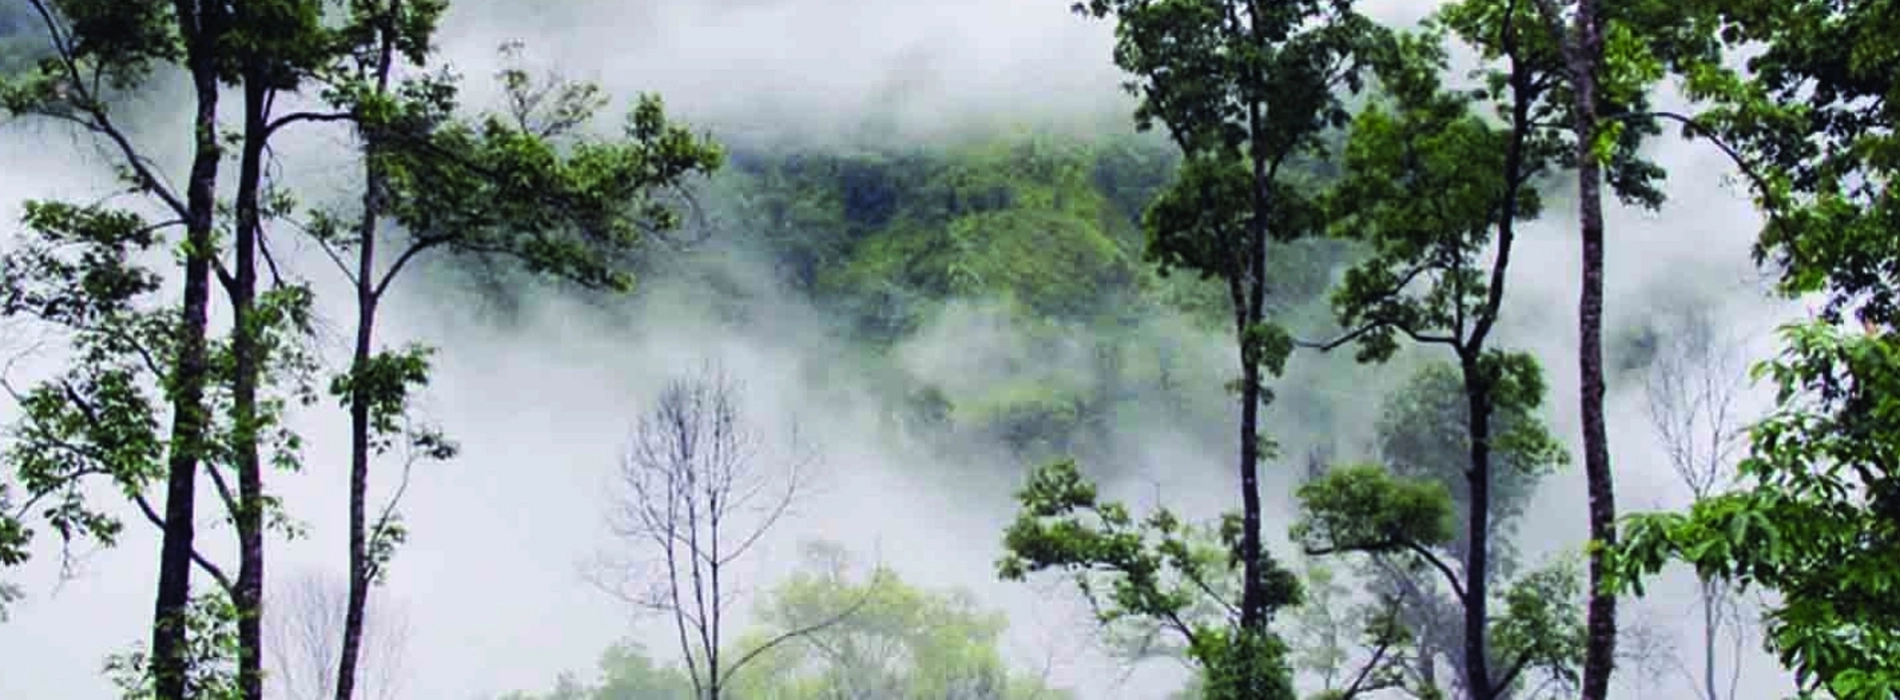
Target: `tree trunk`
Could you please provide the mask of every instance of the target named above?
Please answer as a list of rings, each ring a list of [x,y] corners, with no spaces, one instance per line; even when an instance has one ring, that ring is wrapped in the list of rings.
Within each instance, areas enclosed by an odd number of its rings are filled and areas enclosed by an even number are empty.
[[[1579,0],[1568,64],[1573,77],[1579,183],[1579,211],[1582,246],[1582,281],[1579,306],[1580,339],[1579,343],[1580,397],[1590,536],[1594,544],[1590,555],[1586,645],[1582,681],[1582,700],[1605,700],[1613,667],[1616,627],[1616,600],[1613,592],[1604,590],[1606,548],[1615,544],[1615,504],[1604,411],[1605,386],[1602,345],[1604,238],[1600,165],[1594,151],[1598,128],[1596,90],[1596,76],[1602,50],[1598,0]]]
[[[380,299],[375,266],[379,218],[382,212],[383,172],[377,160],[377,136],[373,129],[364,130],[364,192],[356,277],[356,291],[359,316],[351,367],[350,417],[351,421],[351,453],[349,484],[349,576],[344,628],[335,682],[335,700],[351,700],[355,688],[371,577],[367,507],[367,488],[370,454],[370,405],[373,399],[364,380],[372,360],[375,324]],[[378,93],[386,93],[393,62],[393,29],[383,22],[376,86]]]
[[[1723,700],[1716,686],[1716,641],[1719,625],[1717,615],[1718,596],[1720,592],[1719,583],[1712,579],[1704,578],[1700,587],[1703,618],[1704,666],[1704,683],[1708,700]]]
[[[1490,672],[1488,650],[1488,590],[1491,453],[1490,434],[1494,403],[1492,382],[1485,374],[1478,351],[1460,349],[1461,363],[1468,407],[1469,463],[1466,473],[1469,492],[1466,559],[1464,576],[1465,596],[1461,602],[1464,614],[1464,649],[1463,670],[1470,697],[1476,700],[1489,700],[1496,697],[1497,690]]]
[[[265,141],[266,100],[269,92],[260,79],[250,78],[245,83],[245,125],[236,201],[235,259],[230,294],[233,310],[233,395],[231,413],[234,428],[232,450],[238,481],[238,505],[234,520],[239,542],[240,558],[234,601],[238,619],[238,678],[241,695],[246,700],[262,700],[262,626],[264,571],[264,496],[262,482],[257,399],[263,364],[255,306],[256,299],[258,239],[261,234],[260,188]]]
[[[1246,251],[1245,276],[1246,298],[1237,312],[1239,324],[1237,330],[1242,367],[1239,469],[1243,510],[1243,527],[1240,550],[1244,578],[1241,611],[1241,628],[1250,631],[1263,631],[1266,623],[1266,603],[1262,586],[1261,504],[1258,471],[1262,459],[1258,424],[1262,392],[1261,359],[1254,343],[1250,342],[1250,330],[1263,321],[1264,267],[1266,241],[1264,219],[1266,177],[1262,157],[1255,155],[1254,165],[1256,200],[1251,249]]]
[[[154,615],[151,668],[157,700],[184,700],[187,696],[186,617],[190,599],[190,575],[194,547],[196,478],[208,422],[203,399],[207,372],[207,335],[217,170],[222,153],[217,138],[218,87],[209,54],[221,18],[209,13],[202,17],[192,14],[190,3],[180,0],[179,19],[186,41],[197,109],[194,118],[195,145],[186,196],[188,212],[183,303],[175,362],[169,388],[173,411],[162,544]]]
[[[359,251],[357,295],[359,318],[351,369],[352,380],[350,400],[351,436],[351,458],[349,480],[349,558],[348,590],[343,635],[335,685],[337,700],[350,700],[354,692],[370,579],[367,510],[367,487],[370,453],[369,440],[371,395],[364,379],[369,371],[378,298],[373,291],[376,224],[375,184],[379,175],[373,162],[366,169],[372,191],[365,194],[365,215]]]

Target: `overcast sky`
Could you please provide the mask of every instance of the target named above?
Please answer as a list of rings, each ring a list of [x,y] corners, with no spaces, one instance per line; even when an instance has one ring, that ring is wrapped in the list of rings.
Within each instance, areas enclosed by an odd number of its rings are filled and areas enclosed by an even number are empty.
[[[992,566],[1016,477],[1009,465],[946,463],[876,430],[881,414],[866,385],[798,370],[833,362],[842,350],[820,333],[814,312],[783,296],[741,328],[718,322],[688,290],[651,289],[637,300],[639,325],[602,323],[558,298],[536,301],[521,327],[490,326],[464,303],[411,284],[393,298],[384,317],[386,341],[425,340],[443,347],[424,407],[466,447],[462,459],[418,471],[405,510],[413,535],[394,563],[388,593],[410,611],[407,698],[476,698],[512,689],[545,689],[561,670],[590,671],[600,651],[620,636],[647,637],[618,604],[583,582],[579,565],[601,545],[603,494],[628,425],[666,377],[713,356],[748,386],[751,410],[773,438],[785,438],[791,416],[823,452],[823,487],[773,543],[765,568],[782,571],[798,538],[834,538],[920,583],[967,586],[1012,615],[1011,652],[1028,665],[1054,655],[1056,681],[1088,690],[1090,698],[1155,698],[1181,679],[1178,670],[1160,666],[1115,686],[1077,632],[1076,609],[1029,586],[996,583]],[[681,118],[731,129],[787,128],[815,134],[852,133],[872,111],[893,112],[904,127],[925,132],[995,117],[1112,120],[1127,110],[1109,59],[1110,25],[1071,16],[1065,0],[512,0],[457,1],[441,43],[469,82],[472,102],[485,98],[496,44],[524,38],[532,56],[575,77],[600,81],[616,95],[659,90]],[[1612,328],[1694,292],[1721,291],[1724,321],[1764,351],[1773,322],[1796,309],[1764,301],[1746,249],[1759,220],[1731,185],[1719,153],[1671,140],[1658,146],[1673,200],[1660,214],[1612,209],[1608,279]],[[15,575],[29,595],[0,628],[0,698],[106,698],[110,691],[98,672],[103,657],[146,637],[157,543],[143,523],[131,522],[122,548],[87,554],[74,578],[57,586],[52,549]],[[1577,263],[1570,202],[1557,193],[1547,220],[1526,230],[1511,282],[1504,338],[1540,353],[1552,385],[1551,419],[1566,439],[1576,433],[1575,326]],[[298,419],[310,443],[307,475],[270,477],[312,536],[272,550],[272,577],[340,567],[344,414],[325,406]],[[65,137],[14,128],[0,136],[0,209],[14,213],[27,198],[91,195],[104,184],[100,160]],[[1153,472],[1118,486],[1132,494],[1154,487],[1195,515],[1211,516],[1228,501],[1223,452],[1159,428],[1139,441]],[[1666,508],[1687,498],[1657,452],[1636,383],[1613,383],[1610,427],[1622,506]],[[1585,520],[1580,468],[1550,478],[1525,526],[1526,550],[1555,551],[1581,543]],[[1677,575],[1625,611],[1686,635],[1692,581]],[[981,344],[1009,342],[1004,327],[986,335],[951,329],[919,335],[906,357],[985,352]],[[313,158],[291,168],[314,182],[341,172],[322,153],[342,141],[333,134],[303,137],[284,151]],[[1781,697],[1787,683],[1766,657],[1753,652],[1742,698]],[[174,117],[144,136],[162,158],[179,162]],[[1424,4],[1382,0],[1374,12],[1401,21],[1415,20]],[[306,252],[299,262],[320,287],[336,288],[329,271]],[[352,317],[333,294],[323,308],[340,335]],[[1648,692],[1653,698],[1685,697],[1680,677],[1671,675]],[[1269,485],[1282,504],[1288,470]],[[147,107],[163,117],[179,107],[161,100]],[[1223,338],[1190,338],[1218,351]]]

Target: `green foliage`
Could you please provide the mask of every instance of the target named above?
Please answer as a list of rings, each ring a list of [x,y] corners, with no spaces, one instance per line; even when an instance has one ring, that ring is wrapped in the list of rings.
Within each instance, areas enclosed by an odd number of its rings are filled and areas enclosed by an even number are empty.
[[[1418,659],[1417,639],[1404,622],[1400,600],[1390,596],[1379,596],[1376,601],[1353,603],[1350,589],[1335,571],[1322,565],[1310,564],[1302,569],[1302,586],[1306,599],[1294,610],[1291,646],[1295,669],[1319,675],[1322,689],[1307,696],[1307,700],[1347,700],[1387,689],[1402,689],[1422,698],[1427,689],[1417,688],[1406,666]],[[1349,643],[1366,650],[1362,660],[1348,648]]]
[[[1505,670],[1518,683],[1525,683],[1524,671],[1538,671],[1563,689],[1574,689],[1579,681],[1578,668],[1583,658],[1587,634],[1583,622],[1583,571],[1574,558],[1565,558],[1545,567],[1527,573],[1513,581],[1502,596],[1503,611],[1489,626],[1493,650],[1497,657],[1511,660],[1512,666]]]
[[[115,542],[123,526],[116,517],[85,502],[81,480],[96,475],[108,479],[127,495],[139,494],[150,481],[163,475],[164,442],[159,436],[156,385],[170,339],[171,315],[153,309],[148,298],[160,285],[158,274],[130,260],[158,243],[152,229],[142,218],[125,211],[30,201],[23,222],[38,235],[0,257],[0,317],[29,320],[59,330],[69,338],[75,361],[64,372],[20,392],[8,386],[23,415],[5,455],[20,493],[12,499],[0,485],[0,500],[10,501],[0,516],[0,566],[24,563],[33,534],[29,519],[43,519],[67,542],[89,538],[108,545]]]
[[[1751,454],[1740,464],[1741,488],[1699,502],[1686,513],[1644,514],[1627,519],[1624,543],[1616,550],[1621,585],[1641,593],[1643,580],[1672,560],[1687,562],[1704,576],[1764,587],[1779,596],[1766,612],[1768,644],[1795,673],[1804,691],[1844,698],[1891,697],[1900,685],[1900,640],[1893,594],[1900,575],[1891,554],[1896,541],[1893,417],[1899,351],[1893,336],[1900,251],[1895,242],[1896,209],[1887,189],[1894,171],[1893,98],[1897,93],[1890,65],[1900,20],[1886,5],[1820,1],[1770,2],[1741,0],[1677,8],[1672,21],[1704,31],[1704,42],[1749,55],[1746,74],[1733,69],[1711,45],[1676,61],[1689,93],[1704,103],[1684,132],[1714,138],[1743,168],[1768,219],[1755,248],[1757,259],[1779,267],[1781,291],[1790,295],[1824,294],[1822,321],[1783,328],[1784,353],[1756,370],[1779,388],[1777,410],[1751,429]],[[1836,327],[1850,312],[1866,324],[1867,336]]]
[[[1704,55],[1684,68],[1689,93],[1707,102],[1690,135],[1712,134],[1724,140],[1741,160],[1769,217],[1755,250],[1759,261],[1772,260],[1782,270],[1781,289],[1791,295],[1825,291],[1827,317],[1838,320],[1848,309],[1875,323],[1892,324],[1900,301],[1900,245],[1891,233],[1900,214],[1886,188],[1896,167],[1893,123],[1897,85],[1884,57],[1893,54],[1900,18],[1882,5],[1809,0],[1782,2],[1738,0],[1695,6],[1721,22],[1721,39],[1736,48],[1760,46],[1760,54],[1749,57],[1746,76]]]
[[[1455,512],[1468,510],[1471,486],[1467,474],[1470,465],[1469,402],[1463,390],[1463,377],[1455,366],[1443,362],[1427,364],[1384,402],[1376,427],[1378,453],[1395,476],[1440,484],[1445,489]],[[1512,547],[1508,539],[1541,478],[1568,461],[1570,456],[1539,415],[1544,387],[1528,355],[1514,355],[1521,368],[1509,386],[1499,386],[1498,395],[1512,400],[1497,408],[1493,419],[1489,501],[1492,550],[1500,569],[1507,569]],[[1463,518],[1455,518],[1455,537],[1446,544],[1453,555],[1461,559],[1470,539]]]
[[[742,697],[807,698],[854,698],[1011,700],[1035,697],[1064,698],[1067,693],[1044,687],[1044,680],[1011,671],[997,647],[1008,622],[1000,612],[986,610],[965,590],[935,591],[914,587],[887,570],[878,570],[862,583],[846,578],[844,557],[834,547],[819,544],[808,550],[812,564],[765,592],[752,628],[738,646],[755,649],[772,639],[805,628],[813,631],[792,637],[765,654],[738,679],[735,694]],[[823,622],[858,604],[849,616],[827,626]]]
[[[632,281],[617,260],[638,244],[642,234],[678,227],[678,212],[661,194],[690,175],[715,170],[724,158],[717,146],[668,121],[659,97],[643,94],[625,121],[620,139],[604,140],[570,134],[558,142],[545,126],[491,114],[474,125],[451,123],[418,135],[394,134],[377,152],[384,169],[388,213],[415,236],[419,246],[445,245],[454,250],[516,258],[532,273],[555,275],[592,288],[627,289]],[[564,122],[588,116],[590,105],[562,102],[552,108],[553,119]],[[585,100],[586,96],[562,94],[564,99]]]
[[[1398,336],[1459,347],[1483,342],[1497,312],[1495,269],[1509,263],[1511,223],[1536,216],[1541,205],[1535,189],[1524,185],[1563,151],[1553,139],[1493,125],[1475,112],[1469,96],[1444,89],[1437,76],[1446,69],[1442,34],[1399,35],[1371,59],[1385,91],[1356,117],[1344,153],[1344,178],[1329,195],[1339,233],[1368,244],[1372,255],[1349,270],[1332,298],[1341,324],[1353,330],[1360,361],[1384,362],[1398,349]],[[1501,231],[1497,262],[1488,266],[1484,261],[1495,231]],[[1537,96],[1514,93],[1504,100],[1533,101]],[[1447,10],[1456,18],[1457,5]]]
[[[1900,403],[1900,346],[1892,335],[1854,336],[1823,324],[1789,326],[1783,333],[1788,346],[1782,357],[1757,370],[1780,387],[1779,407],[1751,431],[1752,453],[1738,466],[1746,487],[1698,502],[1686,513],[1641,514],[1627,518],[1617,559],[1621,584],[1641,594],[1641,581],[1672,559],[1689,563],[1703,576],[1762,586],[1780,594],[1767,613],[1769,645],[1796,674],[1803,688],[1842,698],[1889,697],[1900,682],[1900,627],[1895,591],[1900,589],[1900,569],[1891,554],[1900,536],[1900,480],[1891,469],[1900,446]]]
[[[618,642],[602,653],[598,666],[600,677],[597,683],[585,684],[568,674],[562,674],[551,691],[543,694],[516,692],[502,696],[502,700],[687,700],[693,697],[692,685],[683,671],[655,663],[640,645],[630,642]]]
[[[1395,478],[1379,465],[1364,464],[1337,467],[1320,478],[1302,485],[1296,493],[1302,504],[1302,515],[1289,534],[1310,552],[1353,551],[1384,553],[1442,545],[1452,538],[1454,530],[1449,498],[1443,485],[1436,482]]]
[[[206,700],[234,700],[243,697],[238,683],[236,663],[238,652],[237,620],[238,612],[224,591],[195,597],[185,613],[186,641],[187,697]],[[153,675],[148,669],[151,660],[140,642],[133,652],[108,656],[103,670],[120,692],[122,700],[158,700],[153,687]]]
[[[1186,524],[1165,508],[1137,521],[1122,503],[1100,501],[1094,484],[1083,477],[1073,461],[1061,461],[1036,470],[1018,496],[1023,507],[1005,535],[1005,556],[997,563],[1001,578],[1018,581],[1038,572],[1055,571],[1072,575],[1104,625],[1162,626],[1180,637],[1186,654],[1200,666],[1210,694],[1247,686],[1267,695],[1208,695],[1212,697],[1291,697],[1291,680],[1284,644],[1271,633],[1242,631],[1234,601],[1239,585],[1241,522],[1237,515],[1224,516],[1216,532]],[[1271,611],[1297,604],[1301,598],[1297,577],[1268,558],[1260,584]]]
[[[761,592],[750,628],[734,649],[764,649],[746,664],[727,691],[733,696],[788,700],[830,698],[1016,700],[1069,698],[1068,692],[1046,686],[1045,680],[1010,669],[998,647],[1008,622],[1001,613],[983,608],[966,590],[929,590],[906,583],[882,567],[860,582],[849,578],[844,554],[834,544],[807,543],[805,567]],[[655,662],[637,644],[615,644],[601,657],[598,682],[585,683],[565,674],[547,694],[513,693],[508,700],[682,700],[693,696],[693,686],[683,669]]]

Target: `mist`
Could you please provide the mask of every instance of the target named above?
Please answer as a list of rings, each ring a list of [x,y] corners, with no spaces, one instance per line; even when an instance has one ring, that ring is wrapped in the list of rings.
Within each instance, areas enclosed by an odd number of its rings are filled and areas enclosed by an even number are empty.
[[[1181,665],[1156,661],[1128,671],[1100,650],[1089,615],[1063,580],[1027,585],[997,582],[994,564],[1026,465],[997,443],[972,437],[955,449],[893,425],[891,398],[820,308],[784,288],[755,249],[727,241],[689,258],[690,273],[647,276],[634,294],[613,300],[537,286],[506,319],[457,284],[441,264],[400,282],[383,310],[382,343],[392,347],[415,340],[441,348],[419,409],[464,447],[452,463],[418,466],[402,506],[412,534],[393,562],[385,595],[408,608],[409,631],[401,698],[478,698],[548,687],[563,670],[589,675],[600,652],[617,639],[641,640],[657,658],[672,659],[664,628],[588,584],[584,564],[605,546],[607,493],[630,427],[667,381],[712,359],[743,385],[744,409],[769,446],[806,442],[818,452],[816,481],[742,577],[746,590],[761,589],[795,566],[798,542],[817,537],[842,543],[861,564],[887,564],[912,584],[965,587],[1010,617],[1007,652],[1018,667],[1050,667],[1050,682],[1087,698],[1162,698],[1188,677]],[[447,62],[464,75],[469,106],[492,106],[496,46],[523,39],[533,63],[600,84],[620,99],[646,90],[664,95],[672,115],[733,143],[840,144],[937,140],[1029,123],[1086,135],[1130,132],[1130,101],[1110,60],[1112,25],[1072,16],[1063,0],[676,0],[537,2],[457,1],[440,36]],[[1615,366],[1620,335],[1657,322],[1686,300],[1708,299],[1725,328],[1751,339],[1746,357],[1766,357],[1773,327],[1802,309],[1769,297],[1747,252],[1761,222],[1719,152],[1667,136],[1650,147],[1670,175],[1660,213],[1613,205],[1608,212],[1606,347]],[[147,638],[157,543],[144,522],[129,520],[121,547],[78,553],[77,569],[62,577],[57,546],[43,537],[32,565],[7,574],[28,593],[0,628],[1,698],[112,697],[100,660]],[[1359,367],[1346,355],[1296,354],[1282,383],[1309,386],[1270,409],[1266,431],[1286,444],[1285,457],[1267,469],[1266,541],[1285,559],[1299,454],[1326,445],[1349,457],[1364,448],[1384,392],[1407,378],[1399,365],[1437,356],[1411,351],[1391,368]],[[1577,445],[1575,203],[1553,191],[1545,218],[1522,232],[1498,344],[1536,352],[1552,387],[1546,414],[1560,436]],[[1177,419],[1119,421],[1102,460],[1082,465],[1112,495],[1208,519],[1231,507],[1231,427]],[[953,302],[894,348],[889,370],[949,390],[1089,370],[1087,353],[1047,350],[985,299]],[[342,568],[347,415],[327,400],[292,417],[306,440],[306,473],[267,477],[309,535],[271,550],[271,579]],[[10,126],[0,139],[0,208],[13,213],[29,198],[94,197],[110,172],[63,136]],[[1641,374],[1610,376],[1608,411],[1620,507],[1629,512],[1687,503],[1644,415]],[[1519,537],[1529,559],[1579,548],[1586,530],[1582,471],[1574,465],[1544,481]],[[332,157],[347,134],[313,131],[284,147],[285,180],[349,197],[347,162]],[[334,271],[315,249],[290,249],[286,264],[314,283],[326,324],[325,356],[340,363],[354,311]],[[1676,571],[1622,611],[1693,643],[1693,577]],[[1209,367],[1232,365],[1231,339],[1179,317],[1143,321]],[[1740,698],[1779,698],[1793,687],[1773,659],[1752,646]],[[1367,9],[1387,22],[1412,22],[1430,4],[1380,0]],[[1674,673],[1643,681],[1647,697],[1687,697],[1687,678]],[[139,134],[169,167],[183,159],[176,133]],[[1223,373],[1186,377],[1213,407],[1225,401]],[[183,123],[161,102],[147,105],[166,130]],[[694,281],[707,274],[737,283],[737,290],[712,291]],[[386,491],[394,474],[378,468],[373,488]],[[1316,397],[1331,397],[1326,418],[1314,418]],[[230,537],[223,525],[201,527],[214,539]]]

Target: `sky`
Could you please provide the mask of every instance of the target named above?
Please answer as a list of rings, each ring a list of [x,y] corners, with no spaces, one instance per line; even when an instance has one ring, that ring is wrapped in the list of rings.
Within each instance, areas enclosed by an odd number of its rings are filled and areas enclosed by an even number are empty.
[[[532,300],[519,324],[506,326],[414,279],[400,288],[385,309],[386,341],[426,340],[443,348],[422,409],[463,442],[461,459],[418,468],[403,507],[413,535],[396,559],[386,594],[409,619],[403,698],[479,698],[514,689],[545,689],[564,669],[586,673],[609,642],[626,636],[664,642],[583,577],[584,564],[603,547],[608,488],[628,427],[667,378],[712,357],[742,382],[769,444],[784,444],[794,425],[822,454],[815,490],[770,542],[754,576],[767,578],[791,565],[797,540],[824,536],[919,583],[965,586],[1012,615],[1009,652],[1027,666],[1051,662],[1053,681],[1082,689],[1086,698],[1156,698],[1180,682],[1181,671],[1164,664],[1127,677],[1093,651],[1081,611],[1054,586],[999,583],[992,574],[1001,528],[1011,513],[1015,471],[976,459],[950,460],[876,430],[881,414],[869,382],[832,369],[845,350],[821,331],[817,312],[776,291],[743,257],[732,261],[765,299],[745,324],[724,323],[691,288],[652,287],[606,316],[559,296]],[[1110,60],[1110,25],[1067,13],[1065,0],[766,0],[465,0],[454,4],[441,41],[445,57],[469,79],[469,102],[487,100],[495,46],[523,39],[533,60],[605,86],[612,95],[657,90],[677,116],[725,134],[764,133],[826,139],[877,126],[928,136],[999,118],[1120,124],[1129,108]],[[1718,317],[1763,357],[1775,322],[1802,310],[1767,298],[1746,250],[1759,222],[1717,152],[1668,138],[1653,153],[1673,174],[1661,212],[1611,207],[1607,281],[1611,329],[1638,322],[1698,293],[1719,295]],[[0,698],[105,698],[100,659],[145,637],[157,541],[133,521],[123,547],[82,553],[72,577],[57,577],[51,548],[14,577],[29,595],[0,627]],[[1575,444],[1577,254],[1567,195],[1558,192],[1546,219],[1524,231],[1501,335],[1505,342],[1538,352],[1553,387],[1548,415],[1561,436]],[[334,569],[342,551],[343,412],[325,409],[296,417],[309,442],[306,474],[271,477],[310,533],[272,552],[273,577]],[[1224,451],[1162,425],[1130,443],[1150,469],[1108,485],[1136,499],[1157,493],[1182,510],[1208,516],[1228,506]],[[13,212],[27,198],[93,195],[103,179],[102,159],[68,134],[9,126],[1,135],[0,207]],[[1620,503],[1627,508],[1671,507],[1686,502],[1647,424],[1640,379],[1618,377],[1608,399]],[[946,317],[899,352],[919,374],[959,372],[950,358],[995,351],[1016,341],[1006,323],[970,326],[972,316]],[[1525,549],[1554,553],[1581,543],[1585,524],[1581,470],[1574,467],[1547,480],[1525,525]],[[291,177],[320,188],[350,174],[335,157],[341,136],[317,133],[288,141],[281,155]],[[1675,574],[1624,613],[1683,634],[1693,580]],[[1773,662],[1752,648],[1740,698],[1779,697],[1789,686]],[[171,172],[184,171],[170,125],[139,134]],[[1269,532],[1283,532],[1290,469],[1271,476]],[[330,294],[328,350],[341,354],[350,316]],[[1391,21],[1415,21],[1427,4],[1380,0],[1370,11]],[[312,251],[289,251],[323,292],[338,285]],[[155,99],[138,107],[157,125],[183,124],[180,105]],[[1684,696],[1680,677],[1668,674],[1646,692],[1657,698]],[[1219,354],[1225,339],[1200,335],[1189,340]],[[1332,361],[1325,371],[1355,371]]]

